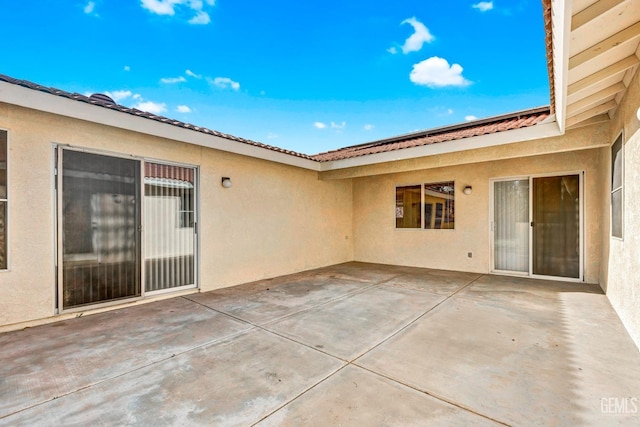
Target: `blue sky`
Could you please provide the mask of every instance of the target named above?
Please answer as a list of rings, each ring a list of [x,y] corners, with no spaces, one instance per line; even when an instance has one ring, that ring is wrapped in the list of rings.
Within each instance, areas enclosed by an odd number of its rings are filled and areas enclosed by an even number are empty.
[[[0,34],[4,42],[0,59],[0,73],[77,93],[108,93],[119,103],[249,139],[309,154],[440,126],[549,104],[541,0],[448,1],[424,0],[369,1],[217,0],[38,0],[18,1],[0,0],[3,19]]]

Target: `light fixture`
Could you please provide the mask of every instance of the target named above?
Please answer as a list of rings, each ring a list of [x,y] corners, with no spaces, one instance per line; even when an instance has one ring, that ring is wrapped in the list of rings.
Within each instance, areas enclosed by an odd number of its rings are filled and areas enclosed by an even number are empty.
[[[472,192],[472,187],[468,185],[464,187],[463,192],[466,195],[470,195]]]
[[[226,188],[230,188],[232,185],[231,179],[228,177],[222,177],[221,182],[222,187]]]

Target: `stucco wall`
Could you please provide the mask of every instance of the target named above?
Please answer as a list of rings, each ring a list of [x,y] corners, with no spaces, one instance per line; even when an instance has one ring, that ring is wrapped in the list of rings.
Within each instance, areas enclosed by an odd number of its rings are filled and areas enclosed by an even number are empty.
[[[602,286],[611,302],[636,344],[640,349],[640,276],[637,271],[640,266],[640,122],[635,114],[640,106],[640,77],[637,73],[629,86],[628,91],[611,123],[610,130],[610,144],[614,141],[620,132],[624,131],[623,224],[623,240],[610,237],[610,186],[611,180],[610,149],[603,150],[603,159],[606,159],[606,175],[603,180],[604,194],[602,206],[605,227],[603,231],[603,263]]]
[[[0,127],[9,131],[10,248],[10,271],[0,272],[0,326],[54,315],[54,244],[53,160],[52,143],[56,143],[184,163],[200,166],[200,284],[203,291],[352,260],[352,184],[350,180],[327,182],[318,180],[316,172],[100,125],[0,103]],[[234,185],[229,189],[221,188],[221,176],[231,176]]]
[[[585,269],[585,281],[593,283],[599,282],[599,265],[601,250],[601,186],[599,182],[601,165],[600,148],[567,153],[563,153],[439,168],[358,178],[354,178],[354,256],[356,260],[369,262],[487,273],[491,270],[489,218],[490,209],[489,200],[490,179],[525,175],[585,171]],[[394,213],[395,199],[395,187],[399,185],[419,184],[454,180],[456,185],[455,230],[396,229]],[[472,195],[464,195],[461,189],[470,184],[473,188]],[[467,257],[468,252],[474,253],[472,258]]]

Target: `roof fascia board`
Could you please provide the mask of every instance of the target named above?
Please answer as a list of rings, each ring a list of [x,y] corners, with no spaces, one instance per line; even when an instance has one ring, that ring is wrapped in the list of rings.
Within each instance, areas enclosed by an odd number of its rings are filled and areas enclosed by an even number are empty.
[[[534,126],[450,141],[403,149],[332,161],[322,163],[322,171],[328,171],[396,161],[476,149],[557,136],[562,134],[556,121],[540,124]]]
[[[565,131],[565,127],[567,103],[568,72],[569,68],[569,48],[571,28],[572,11],[572,0],[552,0],[551,8],[552,12],[553,43],[554,89],[556,96],[556,106],[555,111],[559,128],[563,134]]]
[[[35,90],[6,82],[0,82],[0,101],[10,104],[45,112],[123,129],[201,146],[232,153],[256,158],[315,171],[321,171],[320,163],[314,161],[252,145],[176,126],[86,103]]]

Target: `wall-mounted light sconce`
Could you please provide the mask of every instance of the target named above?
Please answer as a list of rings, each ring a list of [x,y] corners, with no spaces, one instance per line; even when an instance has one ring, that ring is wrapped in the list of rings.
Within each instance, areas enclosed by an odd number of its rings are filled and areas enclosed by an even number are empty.
[[[470,195],[472,192],[472,187],[468,185],[464,187],[463,192],[466,195]]]
[[[232,182],[230,178],[228,177],[222,177],[221,182],[222,187],[226,188],[230,188],[232,186]]]

